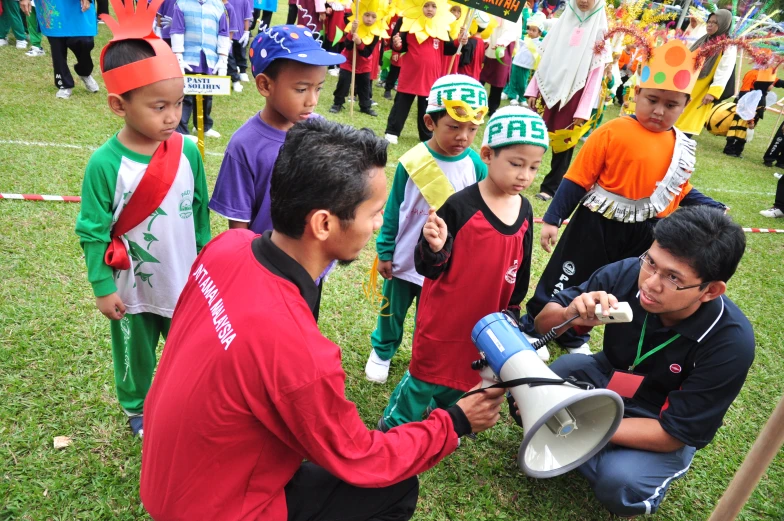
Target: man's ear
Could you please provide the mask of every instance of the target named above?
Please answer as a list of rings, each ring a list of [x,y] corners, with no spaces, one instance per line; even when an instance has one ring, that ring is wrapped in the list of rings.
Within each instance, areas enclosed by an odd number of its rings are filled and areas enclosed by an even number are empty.
[[[107,100],[110,110],[116,115],[120,117],[125,117],[126,113],[126,103],[128,102],[119,95],[110,93],[108,96]]]
[[[269,97],[271,94],[271,88],[274,81],[266,75],[262,73],[256,76],[255,80],[258,92],[264,97]]]
[[[726,283],[722,281],[715,281],[708,284],[707,289],[700,298],[700,302],[707,302],[714,299],[718,298],[726,292]]]
[[[321,210],[314,210],[308,215],[306,223],[306,233],[308,232],[316,239],[320,241],[326,241],[333,229],[334,225],[332,215],[329,211],[323,209]]]

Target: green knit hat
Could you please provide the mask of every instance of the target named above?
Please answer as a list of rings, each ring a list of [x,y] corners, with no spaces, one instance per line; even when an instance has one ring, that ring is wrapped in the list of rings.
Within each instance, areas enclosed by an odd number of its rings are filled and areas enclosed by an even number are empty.
[[[549,140],[548,131],[542,118],[535,112],[523,106],[508,106],[496,111],[487,123],[483,140],[483,144],[493,149],[516,144],[525,144],[539,146],[546,150],[549,146]]]
[[[428,103],[426,113],[431,113],[446,110],[445,102],[455,100],[463,101],[473,110],[487,108],[487,93],[483,85],[470,76],[458,74],[451,74],[440,78],[434,83],[428,97]]]

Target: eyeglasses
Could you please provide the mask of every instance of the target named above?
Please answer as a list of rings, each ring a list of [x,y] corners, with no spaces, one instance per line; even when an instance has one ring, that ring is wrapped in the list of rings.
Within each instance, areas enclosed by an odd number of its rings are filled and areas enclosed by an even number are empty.
[[[710,24],[719,26],[718,25],[720,24],[716,21],[714,20],[710,20],[706,22],[706,25]]]
[[[680,291],[695,288],[701,288],[707,285],[708,282],[685,286],[680,285],[668,277],[660,275],[660,279],[665,287],[675,291]],[[639,257],[641,270],[652,276],[657,274],[658,270],[653,266],[649,260],[647,251]]]

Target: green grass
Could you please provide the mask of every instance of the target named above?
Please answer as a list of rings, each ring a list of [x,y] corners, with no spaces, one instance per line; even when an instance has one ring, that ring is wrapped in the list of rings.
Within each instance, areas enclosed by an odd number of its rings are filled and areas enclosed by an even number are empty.
[[[78,204],[0,201],[0,519],[146,519],[138,494],[141,442],[132,438],[114,395],[108,323],[95,308],[74,228]],[[783,392],[784,349],[780,299],[784,292],[784,236],[749,234],[746,254],[728,292],[754,324],[758,354],[744,389],[728,414],[712,445],[698,453],[686,478],[673,485],[656,519],[689,521],[707,518]],[[0,83],[0,192],[78,194],[90,149],[10,144],[9,140],[97,147],[121,127],[121,121],[109,114],[104,91],[92,96],[78,83],[70,100],[55,100],[50,57],[30,58],[9,46],[0,49],[3,71]],[[603,520],[611,517],[595,499],[585,481],[576,473],[549,480],[530,480],[518,472],[514,459],[523,434],[505,415],[494,429],[467,443],[433,470],[423,474],[417,519]],[[363,372],[376,309],[363,299],[362,286],[375,253],[371,242],[358,262],[337,271],[326,286],[320,321],[324,334],[342,346],[348,393],[368,426],[374,425],[410,358],[410,333],[393,363],[389,384],[380,387],[364,381]],[[768,114],[741,160],[721,155],[724,140],[704,133],[698,140],[698,167],[692,181],[704,192],[730,205],[735,219],[744,226],[769,227],[784,223],[764,219],[756,212],[771,205],[775,188],[772,170],[763,167],[760,160],[776,119]],[[209,141],[206,164],[209,187],[213,187],[223,152],[232,133],[263,105],[263,99],[248,85],[243,93],[215,100],[213,115],[223,138]],[[784,520],[784,457],[777,456],[740,518]],[[382,132],[391,106],[376,88],[379,119],[357,114],[352,121],[345,111],[333,119]],[[390,166],[415,143],[416,130],[412,117],[398,146],[390,147]],[[317,111],[326,115],[336,80],[329,76]],[[538,246],[534,252],[533,287],[548,257]],[[51,447],[53,436],[72,436],[74,445],[58,452]],[[108,39],[109,31],[102,25],[93,58]],[[539,217],[546,207],[532,198],[536,185],[527,192]],[[213,235],[225,230],[225,222],[213,215]],[[597,350],[600,340],[596,334],[591,345]],[[548,171],[549,153],[541,171]],[[285,15],[283,4],[276,20]]]

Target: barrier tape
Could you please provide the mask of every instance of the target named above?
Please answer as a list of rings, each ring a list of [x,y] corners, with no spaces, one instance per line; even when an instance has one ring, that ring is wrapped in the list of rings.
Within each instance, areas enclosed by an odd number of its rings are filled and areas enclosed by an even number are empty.
[[[38,201],[70,202],[75,203],[81,202],[81,196],[75,196],[44,195],[36,194],[24,194],[0,193],[0,199]],[[784,233],[784,229],[762,228],[751,228],[743,227],[743,231],[747,233],[766,233],[773,234]],[[535,218],[533,222],[540,224],[543,222],[541,218]],[[569,219],[563,221],[563,224],[569,224]]]

